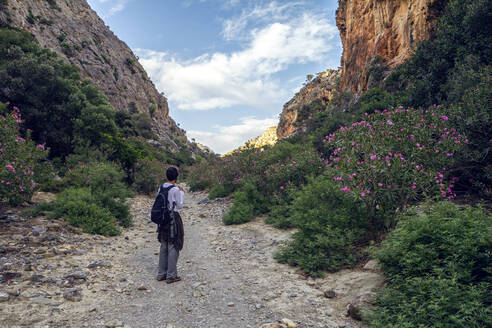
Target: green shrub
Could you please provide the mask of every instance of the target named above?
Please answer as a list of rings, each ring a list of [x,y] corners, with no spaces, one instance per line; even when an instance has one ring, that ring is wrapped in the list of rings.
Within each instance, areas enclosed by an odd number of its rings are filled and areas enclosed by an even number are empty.
[[[397,228],[389,234],[376,254],[382,269],[388,280],[388,284],[376,301],[376,305],[368,319],[371,327],[490,327],[492,315],[490,300],[492,288],[490,277],[492,266],[491,260],[492,240],[492,218],[485,210],[468,207],[461,208],[449,202],[434,203],[415,208],[404,215],[399,222]]]
[[[70,225],[83,228],[84,232],[95,234],[112,235],[116,235],[120,234],[120,230],[114,217],[109,209],[101,205],[99,200],[92,192],[89,188],[69,188],[57,195],[57,199],[47,208],[52,210],[49,216],[55,218],[63,217]]]
[[[233,206],[229,210],[223,217],[223,223],[227,225],[244,223],[252,220],[257,215],[264,213],[268,210],[268,199],[259,192],[256,186],[249,182],[247,182],[237,191],[234,194]]]
[[[312,180],[304,187],[296,193],[295,198],[289,209],[289,215],[286,219],[299,230],[293,236],[287,248],[279,252],[276,257],[280,262],[298,266],[305,272],[317,276],[321,275],[321,270],[337,270],[346,266],[354,265],[361,256],[360,245],[366,242],[369,236],[367,223],[365,216],[364,204],[354,199],[339,189],[330,176],[324,176]]]
[[[137,162],[136,168],[134,188],[138,193],[150,195],[155,195],[160,185],[164,182],[166,178],[166,174],[167,166],[158,160],[142,159]]]
[[[91,162],[87,163],[81,163],[69,170],[63,179],[63,183],[65,187],[78,188],[87,188],[89,189],[99,205],[110,211],[110,212],[118,221],[121,226],[128,227],[131,223],[131,219],[128,205],[125,203],[125,199],[133,195],[126,185],[123,181],[124,175],[118,167],[112,163],[106,162],[94,163]]]
[[[208,198],[213,199],[227,196],[233,192],[233,186],[231,185],[214,185],[210,190],[208,197]]]

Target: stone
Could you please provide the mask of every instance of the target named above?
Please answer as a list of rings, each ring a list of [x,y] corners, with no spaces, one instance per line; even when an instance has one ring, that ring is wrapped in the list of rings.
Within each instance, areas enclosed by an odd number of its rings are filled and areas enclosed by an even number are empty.
[[[277,323],[266,323],[261,326],[261,328],[287,328],[287,326],[283,324]]]
[[[32,228],[32,232],[33,236],[39,236],[45,233],[48,230],[44,227],[38,226],[33,226]]]
[[[229,307],[233,307],[236,305],[232,302],[231,302],[226,305]]]
[[[202,199],[197,203],[199,204],[203,204],[210,203],[209,197],[208,199],[207,197]]]
[[[285,325],[289,328],[297,328],[297,324],[292,321],[292,320],[285,318],[281,320],[280,323]]]
[[[138,286],[137,290],[139,290],[143,291],[148,289],[145,285],[141,285],[139,286]]]
[[[13,280],[21,277],[23,275],[19,272],[4,272],[2,276],[3,276],[3,280],[6,281]]]
[[[0,302],[5,302],[9,300],[9,294],[5,292],[0,292]]]
[[[112,320],[108,322],[105,325],[106,328],[112,328],[123,327],[124,325],[124,323],[120,320]]]
[[[361,315],[361,311],[363,308],[367,308],[371,307],[372,303],[371,303],[374,298],[375,298],[376,294],[373,292],[367,292],[358,296],[352,301],[347,305],[347,311],[346,315],[356,320],[361,321],[362,319]]]
[[[336,295],[335,291],[331,290],[327,290],[325,291],[324,291],[323,295],[327,298],[335,298],[336,296]]]
[[[66,290],[65,290],[63,294],[63,297],[68,300],[74,302],[78,302],[82,300],[82,295],[80,291],[78,289],[74,288],[70,288]]]
[[[375,259],[373,259],[369,261],[364,265],[363,269],[368,270],[377,270],[379,267],[378,261]]]
[[[108,268],[112,266],[111,262],[108,260],[98,260],[88,265],[87,268],[91,269],[94,268],[102,267],[106,267]]]
[[[76,270],[78,271],[75,271],[66,275],[65,274],[65,279],[70,279],[68,278],[77,279],[81,279],[85,280],[87,279],[87,275],[84,271],[80,270]]]

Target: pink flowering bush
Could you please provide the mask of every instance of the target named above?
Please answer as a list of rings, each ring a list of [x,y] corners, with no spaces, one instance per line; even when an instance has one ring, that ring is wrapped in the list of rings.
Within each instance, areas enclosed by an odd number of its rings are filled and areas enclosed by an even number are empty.
[[[48,152],[43,145],[38,145],[31,140],[29,130],[25,136],[21,136],[19,128],[21,122],[21,115],[19,110],[15,105],[11,111],[7,110],[7,104],[0,104],[0,202],[7,202],[11,205],[18,205],[25,201],[30,200],[38,184],[45,181],[49,175],[49,165],[40,162],[44,159],[48,157]]]
[[[329,156],[327,161],[338,173],[332,179],[338,183],[340,190],[364,201],[368,210],[368,217],[375,217],[378,211],[393,213],[406,207],[408,203],[428,196],[439,195],[443,198],[451,199],[455,197],[453,190],[454,185],[449,168],[453,163],[455,154],[459,148],[468,142],[467,138],[459,133],[449,122],[449,116],[453,115],[452,111],[439,106],[434,106],[427,109],[398,108],[366,115],[366,120],[354,123],[348,127],[342,127],[336,132],[325,137],[324,142],[324,150]]]

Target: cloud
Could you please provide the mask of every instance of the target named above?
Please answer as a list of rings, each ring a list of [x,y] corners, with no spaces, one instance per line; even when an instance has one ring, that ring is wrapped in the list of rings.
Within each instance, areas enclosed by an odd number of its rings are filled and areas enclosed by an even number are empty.
[[[246,39],[249,37],[247,30],[248,25],[261,23],[266,21],[270,21],[280,22],[290,20],[295,14],[295,9],[304,3],[300,2],[291,2],[280,4],[276,1],[273,1],[265,5],[255,4],[252,8],[243,10],[240,16],[224,20],[222,35],[227,40],[237,40]]]
[[[181,60],[172,54],[136,48],[141,63],[149,73],[159,89],[166,92],[169,100],[182,110],[205,110],[242,105],[265,109],[277,106],[286,96],[288,91],[281,87],[274,75],[294,64],[325,61],[327,55],[333,49],[334,39],[338,31],[325,17],[309,12],[305,12],[284,22],[274,22],[260,28],[255,28],[249,31],[249,39],[242,50],[229,53],[220,53],[204,54],[191,60]],[[265,7],[270,11],[275,9]]]
[[[88,0],[89,4],[93,4],[98,3],[103,6],[103,8],[101,16],[104,18],[108,18],[125,9],[128,3],[134,0]]]
[[[240,124],[229,126],[215,126],[215,132],[190,130],[186,132],[189,138],[196,138],[201,143],[207,145],[213,145],[213,150],[218,153],[222,154],[237,148],[244,144],[245,140],[252,139],[263,134],[264,130],[269,127],[274,126],[278,123],[278,119],[275,118],[259,119],[252,117],[245,117],[240,119]]]

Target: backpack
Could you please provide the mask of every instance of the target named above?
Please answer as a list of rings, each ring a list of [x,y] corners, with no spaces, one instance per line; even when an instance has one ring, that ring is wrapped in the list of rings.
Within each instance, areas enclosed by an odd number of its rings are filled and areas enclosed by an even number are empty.
[[[158,194],[154,202],[151,212],[151,221],[155,223],[160,227],[165,226],[171,223],[172,218],[172,214],[168,206],[168,194],[170,189],[176,187],[174,184],[165,188],[161,186],[159,190]]]

